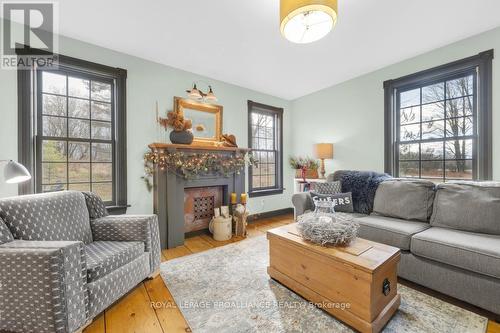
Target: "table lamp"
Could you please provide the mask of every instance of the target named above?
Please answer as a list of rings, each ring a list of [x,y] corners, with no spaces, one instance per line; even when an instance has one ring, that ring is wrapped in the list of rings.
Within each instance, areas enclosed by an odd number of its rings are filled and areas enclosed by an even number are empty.
[[[325,159],[333,159],[334,153],[334,148],[332,143],[319,143],[314,145],[314,153],[315,157],[321,160],[321,170],[320,168],[321,178],[324,179],[325,177]]]
[[[17,162],[10,160],[0,160],[0,163],[6,163],[4,171],[4,178],[6,183],[13,184],[20,183],[31,179],[31,176],[28,170],[21,164]]]

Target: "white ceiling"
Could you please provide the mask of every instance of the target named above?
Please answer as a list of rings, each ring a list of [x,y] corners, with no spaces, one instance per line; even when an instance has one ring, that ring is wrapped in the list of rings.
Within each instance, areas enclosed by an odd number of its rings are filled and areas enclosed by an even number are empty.
[[[282,38],[279,31],[279,0],[67,0],[60,0],[60,34],[230,83],[291,100],[464,38],[500,26],[500,0],[339,0],[339,19],[333,32],[321,41],[306,45],[295,45]]]

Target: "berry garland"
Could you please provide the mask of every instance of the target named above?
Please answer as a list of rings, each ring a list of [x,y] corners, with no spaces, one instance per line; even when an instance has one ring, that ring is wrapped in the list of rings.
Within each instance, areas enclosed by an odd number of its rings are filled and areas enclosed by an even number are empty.
[[[257,162],[251,154],[237,152],[233,155],[227,155],[211,153],[193,153],[175,152],[173,153],[146,153],[144,158],[145,162],[145,167],[146,173],[152,174],[153,166],[155,164],[162,170],[168,170],[173,172],[187,180],[195,179],[203,175],[216,175],[226,177],[235,173],[239,175],[247,163],[257,167]]]

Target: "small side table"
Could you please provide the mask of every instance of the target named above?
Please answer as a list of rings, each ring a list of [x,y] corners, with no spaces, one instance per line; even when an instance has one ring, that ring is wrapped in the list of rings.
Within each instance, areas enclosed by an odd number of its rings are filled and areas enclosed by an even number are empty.
[[[310,188],[312,184],[317,183],[326,183],[326,179],[319,178],[317,179],[308,179],[304,182],[305,181],[301,178],[295,178],[294,181],[294,193],[308,192],[309,190],[306,188],[308,187]]]

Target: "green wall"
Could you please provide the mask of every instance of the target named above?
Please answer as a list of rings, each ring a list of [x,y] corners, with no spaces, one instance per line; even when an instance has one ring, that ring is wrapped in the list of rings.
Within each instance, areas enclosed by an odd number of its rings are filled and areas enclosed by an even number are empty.
[[[500,27],[492,30],[387,67],[295,100],[292,104],[292,132],[301,134],[293,136],[293,151],[297,154],[312,154],[312,144],[319,142],[334,142],[335,154],[334,160],[327,162],[327,172],[342,169],[350,169],[384,171],[384,100],[383,81],[393,79],[477,54],[482,51],[494,49],[497,54],[493,62],[493,173],[494,179],[500,180],[500,126],[500,63]]]
[[[285,159],[291,152],[291,125],[290,102],[261,93],[180,70],[72,39],[60,37],[59,53],[70,56],[115,67],[126,68],[128,72],[127,87],[127,111],[128,197],[131,207],[129,213],[152,213],[153,199],[141,178],[143,174],[143,155],[147,150],[147,144],[158,141],[161,136],[155,125],[155,102],[158,101],[162,112],[173,108],[173,96],[185,96],[185,91],[195,80],[203,80],[212,84],[220,104],[224,106],[223,119],[223,132],[236,134],[238,144],[242,147],[247,147],[247,99],[284,108],[284,153]],[[15,70],[0,70],[0,112],[2,125],[0,129],[0,159],[17,159],[17,75]],[[249,208],[252,213],[256,213],[290,207],[293,178],[291,170],[285,168],[284,172],[285,190],[284,194],[249,200]],[[7,185],[0,178],[0,197],[17,195],[17,185]]]

